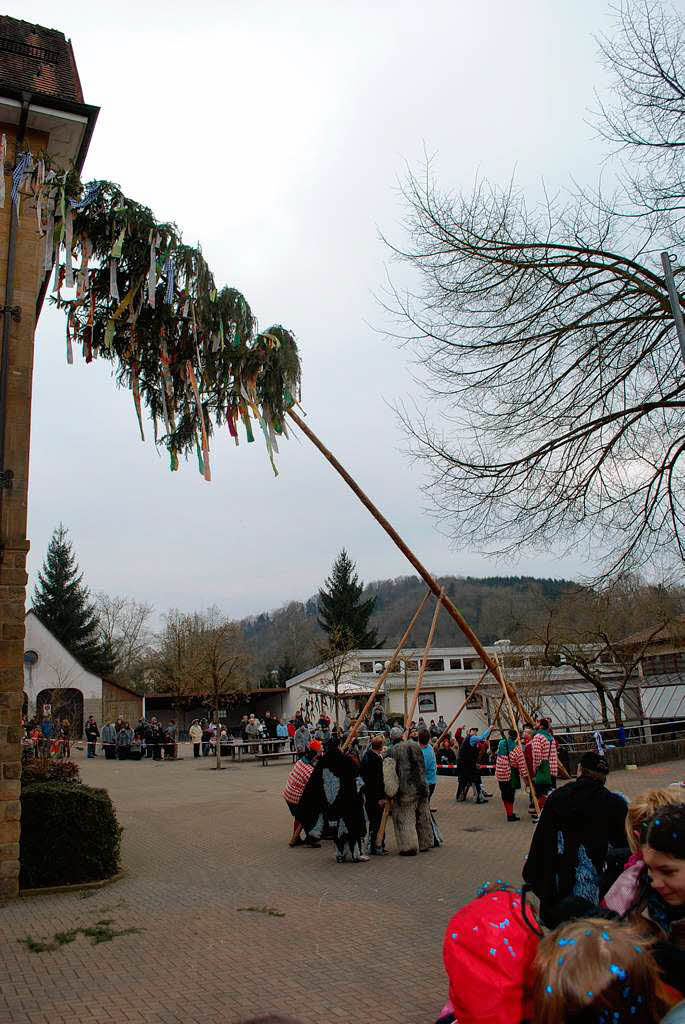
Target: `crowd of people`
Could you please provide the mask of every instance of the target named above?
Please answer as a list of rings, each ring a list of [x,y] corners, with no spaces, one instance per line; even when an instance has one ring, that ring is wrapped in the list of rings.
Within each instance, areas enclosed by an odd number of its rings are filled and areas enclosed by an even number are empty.
[[[680,787],[650,791],[631,801],[606,787],[610,768],[604,755],[590,750],[581,756],[577,779],[557,789],[559,761],[551,724],[544,719],[522,732],[507,731],[494,748],[495,772],[508,820],[518,820],[513,807],[517,789],[527,787],[536,825],[524,867],[522,888],[502,883],[484,886],[478,898],[454,915],[444,936],[443,959],[449,982],[449,997],[438,1024],[626,1024],[684,1023],[685,989],[685,808]],[[419,729],[415,740],[396,727],[373,735],[361,759],[351,745],[344,752],[338,735],[311,739],[290,773],[283,794],[294,822],[289,845],[320,847],[323,839],[333,839],[337,862],[361,862],[385,854],[384,825],[392,819],[399,855],[410,856],[442,844],[429,802],[437,780],[440,755],[428,728]],[[490,730],[470,730],[457,744],[455,767],[463,769],[458,782],[475,786],[477,803],[483,798],[473,753],[490,740]],[[537,912],[527,900],[531,892],[538,898]]]

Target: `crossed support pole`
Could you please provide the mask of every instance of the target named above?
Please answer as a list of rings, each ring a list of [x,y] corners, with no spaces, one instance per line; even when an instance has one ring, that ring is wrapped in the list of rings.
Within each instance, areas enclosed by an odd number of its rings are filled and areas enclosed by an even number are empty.
[[[294,410],[290,407],[288,415],[305,436],[309,439],[342,478],[413,566],[437,599],[437,605],[422,665],[425,672],[425,663],[437,622],[438,611],[442,605],[484,663],[486,671],[471,692],[473,694],[489,671],[501,686],[511,723],[521,746],[521,741],[514,706],[523,721],[532,724],[530,717],[525,710],[515,689],[506,681],[499,660],[488,653],[478,637],[440,585],[420,561],[389,522],[338,460]],[[386,678],[411,631],[427,598],[427,594],[410,624],[388,666],[379,679],[375,689],[342,747],[343,751],[348,748]],[[405,722],[405,735],[416,705],[423,677],[420,672],[411,712]],[[534,805],[539,810],[532,780],[530,780]]]

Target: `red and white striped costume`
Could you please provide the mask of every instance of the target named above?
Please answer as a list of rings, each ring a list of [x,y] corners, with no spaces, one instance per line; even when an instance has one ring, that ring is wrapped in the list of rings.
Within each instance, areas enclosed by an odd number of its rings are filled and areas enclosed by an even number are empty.
[[[308,781],[313,771],[313,766],[307,760],[300,760],[295,764],[288,777],[285,789],[282,794],[288,804],[298,804]]]
[[[534,771],[536,772],[544,759],[549,761],[551,776],[558,777],[558,758],[556,740],[549,738],[547,734],[538,731],[534,736],[531,742],[532,754]]]
[[[517,770],[522,783],[528,782],[528,774],[524,755],[521,747],[517,744],[510,752],[508,756],[498,754],[495,767],[495,777],[498,782],[507,782],[511,780],[511,769],[513,768]]]

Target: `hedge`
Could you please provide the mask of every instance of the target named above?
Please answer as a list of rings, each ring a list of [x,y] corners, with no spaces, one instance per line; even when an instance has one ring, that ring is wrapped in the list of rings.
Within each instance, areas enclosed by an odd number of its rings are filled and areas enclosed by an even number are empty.
[[[93,788],[77,782],[37,782],[24,785],[21,796],[22,820],[20,847],[20,888],[32,888],[83,883],[111,877],[118,870],[122,829],[118,823],[112,802],[106,790]]]
[[[23,786],[40,782],[78,782],[80,773],[79,766],[76,762],[68,761],[56,761],[39,759],[25,762],[22,767],[21,781]]]

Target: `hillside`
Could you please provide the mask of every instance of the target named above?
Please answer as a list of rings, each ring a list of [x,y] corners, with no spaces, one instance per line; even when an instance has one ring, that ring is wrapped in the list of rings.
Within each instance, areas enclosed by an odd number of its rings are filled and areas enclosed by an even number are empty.
[[[485,644],[504,637],[516,641],[519,637],[520,623],[531,620],[536,609],[557,599],[564,590],[572,586],[572,581],[529,577],[488,577],[484,578],[444,576],[437,579]],[[277,610],[245,618],[241,623],[253,657],[253,680],[276,683],[276,678],[270,675],[273,669],[279,669],[278,682],[318,662],[320,649],[326,640],[317,623],[317,596],[303,602],[289,602]],[[405,576],[394,579],[374,581],[365,586],[364,597],[376,597],[376,608],[371,623],[386,646],[396,645],[425,592],[425,586],[418,576]],[[448,616],[443,614],[438,624],[434,646],[457,646],[465,643],[465,638]],[[434,608],[430,603],[423,611],[407,646],[420,646],[427,636]]]

